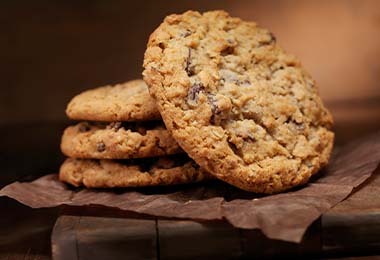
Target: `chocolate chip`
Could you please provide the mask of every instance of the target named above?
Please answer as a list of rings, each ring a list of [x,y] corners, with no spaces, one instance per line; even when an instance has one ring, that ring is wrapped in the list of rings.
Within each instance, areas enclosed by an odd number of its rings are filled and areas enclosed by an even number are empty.
[[[221,51],[221,55],[224,56],[230,55],[234,53],[234,47],[230,46],[227,47],[223,50]]]
[[[99,142],[98,144],[97,142],[97,150],[98,152],[102,152],[106,150],[106,146],[103,142]]]
[[[161,41],[158,45],[159,48],[164,49],[166,48],[165,44],[162,42]]]
[[[195,73],[194,68],[195,67],[191,65],[191,55],[192,51],[189,47],[188,52],[188,57],[186,59],[186,63],[185,70],[187,73],[187,74],[189,77],[194,75]]]
[[[208,100],[210,104],[212,114],[210,119],[210,123],[213,124],[217,123],[216,122],[216,116],[221,113],[221,112],[217,104],[217,101],[214,95],[210,94],[208,96]]]
[[[122,127],[122,122],[111,122],[107,127],[108,129],[112,129],[116,131]]]
[[[251,84],[250,80],[246,79],[245,80],[241,81],[243,80],[236,80],[234,81],[236,85],[241,86],[247,86],[251,85]]]
[[[251,84],[250,80],[246,79],[245,79],[242,84],[243,86],[247,86],[251,85]]]
[[[86,132],[90,130],[90,126],[86,123],[83,123],[79,125],[79,132]]]
[[[190,89],[188,93],[188,98],[193,101],[197,99],[199,92],[203,91],[204,90],[204,86],[200,83],[195,83]]]
[[[211,107],[212,114],[215,115],[220,114],[221,112],[217,104],[217,100],[214,95],[210,95],[212,94],[208,95],[208,99],[210,103]]]

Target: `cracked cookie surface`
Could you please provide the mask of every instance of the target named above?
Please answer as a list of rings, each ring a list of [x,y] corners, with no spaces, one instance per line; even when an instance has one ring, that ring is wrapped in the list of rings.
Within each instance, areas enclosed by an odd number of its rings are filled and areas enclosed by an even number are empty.
[[[152,157],[180,153],[184,152],[166,129],[161,121],[151,121],[149,122],[115,122],[107,124],[83,122],[65,129],[61,142],[61,149],[64,154],[69,157],[78,158],[108,159],[122,159],[133,158]]]
[[[85,91],[74,97],[69,103],[66,110],[67,116],[72,119],[79,120],[105,121],[109,122],[116,121],[143,121],[160,119],[161,117],[157,109],[155,102],[149,94],[147,86],[143,80],[134,80],[121,84],[101,87]]]
[[[59,176],[60,180],[77,187],[82,186],[89,188],[112,188],[135,187],[153,186],[162,185],[173,185],[199,182],[208,179],[212,179],[212,175],[199,168],[191,159],[186,156],[181,156],[180,158],[176,157],[167,157],[153,158],[141,160],[131,160],[122,162],[114,160],[100,160],[78,159],[68,158],[62,165],[60,169]]]
[[[143,75],[157,104],[166,126],[183,149],[202,167],[218,178],[244,190],[262,193],[270,193],[279,192],[306,183],[310,177],[328,162],[333,144],[334,134],[329,130],[333,122],[331,114],[323,105],[314,81],[293,55],[288,54],[277,45],[275,36],[267,30],[259,27],[254,23],[231,17],[224,11],[215,11],[203,13],[189,11],[180,15],[169,15],[164,21],[150,36],[145,54]]]

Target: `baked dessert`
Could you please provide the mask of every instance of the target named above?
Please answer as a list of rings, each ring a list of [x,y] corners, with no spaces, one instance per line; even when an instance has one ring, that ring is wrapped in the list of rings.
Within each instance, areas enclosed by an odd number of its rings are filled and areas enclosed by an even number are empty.
[[[313,174],[328,163],[333,145],[334,133],[330,130],[333,123],[332,117],[321,101],[315,82],[302,66],[298,59],[284,51],[276,42],[275,35],[254,23],[231,17],[225,11],[215,11],[203,13],[189,11],[179,15],[169,15],[163,22],[150,36],[145,54],[143,75],[152,96],[155,100],[166,126],[180,146],[202,167],[218,178],[244,190],[261,193],[270,193],[279,192],[306,183]]]

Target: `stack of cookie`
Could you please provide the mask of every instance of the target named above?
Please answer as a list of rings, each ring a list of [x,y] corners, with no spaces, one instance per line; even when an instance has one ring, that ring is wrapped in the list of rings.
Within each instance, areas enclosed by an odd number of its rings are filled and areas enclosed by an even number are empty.
[[[154,101],[150,96],[146,84],[141,80],[135,80],[123,84],[102,87],[86,91],[73,98],[69,104],[66,111],[69,118],[83,121],[73,126],[69,126],[64,132],[61,143],[61,149],[64,154],[69,157],[61,166],[59,176],[61,180],[77,187],[82,185],[93,188],[133,187],[180,184],[195,182],[208,178],[207,174],[196,165],[183,151],[165,128]]]

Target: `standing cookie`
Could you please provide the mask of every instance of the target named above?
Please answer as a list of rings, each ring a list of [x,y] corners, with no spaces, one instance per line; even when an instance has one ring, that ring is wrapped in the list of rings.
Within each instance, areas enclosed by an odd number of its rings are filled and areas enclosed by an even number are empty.
[[[273,34],[253,23],[230,17],[226,12],[220,11],[201,13],[190,11],[180,15],[169,15],[150,37],[145,55],[144,66],[144,77],[157,104],[166,126],[183,149],[202,167],[221,179],[244,190],[263,193],[279,192],[304,183],[323,166],[327,164],[333,145],[333,133],[329,130],[333,121],[330,114],[323,105],[314,82],[295,57],[284,52],[277,44]]]

